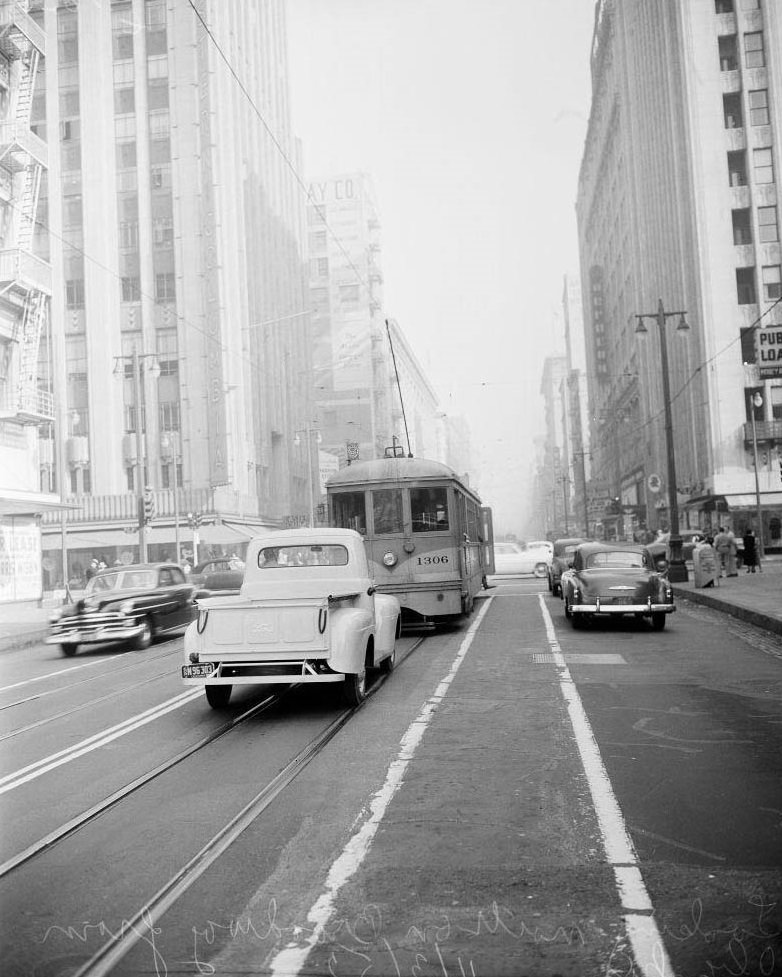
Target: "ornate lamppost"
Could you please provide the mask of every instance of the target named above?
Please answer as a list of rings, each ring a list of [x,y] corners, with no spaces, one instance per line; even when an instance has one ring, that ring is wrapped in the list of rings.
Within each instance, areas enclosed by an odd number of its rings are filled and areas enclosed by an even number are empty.
[[[682,539],[680,535],[671,403],[668,357],[667,353],[666,322],[668,318],[679,317],[677,331],[682,332],[689,330],[684,311],[666,312],[660,298],[657,313],[636,314],[637,324],[635,332],[642,335],[648,332],[643,320],[650,319],[656,321],[659,328],[666,442],[668,496],[670,527],[670,561],[668,571],[668,577],[671,582],[685,582],[688,578],[688,572],[682,554]]]

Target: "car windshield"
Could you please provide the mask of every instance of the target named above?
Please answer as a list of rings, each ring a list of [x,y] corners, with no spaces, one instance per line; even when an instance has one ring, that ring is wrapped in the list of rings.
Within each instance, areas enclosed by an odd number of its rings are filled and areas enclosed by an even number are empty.
[[[87,588],[89,592],[97,593],[115,590],[150,588],[154,588],[157,582],[156,572],[152,570],[123,570],[99,575],[92,578]]]
[[[258,556],[258,567],[262,569],[289,567],[314,566],[343,566],[348,564],[348,552],[346,547],[332,544],[328,545],[314,544],[310,545],[294,545],[274,547],[265,547],[260,550]]]
[[[591,554],[587,560],[587,568],[644,568],[644,558],[643,553],[635,551],[604,551]]]

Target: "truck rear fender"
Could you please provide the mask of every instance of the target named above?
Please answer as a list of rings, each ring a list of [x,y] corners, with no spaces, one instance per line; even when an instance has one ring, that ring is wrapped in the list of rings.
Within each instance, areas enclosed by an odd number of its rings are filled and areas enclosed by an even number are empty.
[[[374,631],[372,614],[366,609],[350,607],[341,607],[329,611],[329,629],[331,653],[329,657],[329,664],[332,669],[339,672],[356,674],[364,669],[366,662],[366,651],[368,642]]]
[[[375,593],[375,613],[376,623],[375,646],[375,655],[376,663],[388,656],[393,650],[396,638],[397,622],[401,613],[399,601],[395,596],[385,594]]]

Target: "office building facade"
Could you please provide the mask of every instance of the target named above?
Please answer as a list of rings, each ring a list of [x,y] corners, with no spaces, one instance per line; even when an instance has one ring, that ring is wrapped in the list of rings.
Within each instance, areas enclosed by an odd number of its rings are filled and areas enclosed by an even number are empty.
[[[237,0],[123,0],[101,3],[61,4],[37,3],[37,18],[50,43],[44,81],[33,103],[33,123],[57,160],[45,195],[37,247],[62,273],[52,299],[53,331],[62,330],[64,419],[60,429],[42,429],[43,440],[65,441],[63,489],[78,509],[68,514],[70,575],[97,551],[122,560],[138,557],[143,538],[135,527],[141,498],[151,498],[152,520],[142,535],[151,557],[174,556],[175,546],[192,558],[192,544],[238,548],[259,526],[295,524],[306,519],[309,508],[308,458],[293,442],[309,411],[309,326],[302,252],[303,192],[297,180],[300,151],[291,131],[288,101],[284,2],[268,0],[247,4]],[[43,545],[56,553],[62,542],[54,517]]]
[[[640,0],[602,0],[597,5],[592,51],[592,105],[581,169],[577,202],[589,383],[593,478],[602,482],[624,510],[644,509],[649,530],[669,526],[668,490],[673,486],[684,525],[707,527],[726,522],[740,533],[753,521],[760,497],[764,539],[769,546],[781,545],[782,370],[760,364],[760,351],[782,323],[780,299],[780,230],[779,171],[782,164],[782,7],[766,0],[666,0],[651,5]],[[669,378],[675,487],[671,482],[665,430],[664,366]],[[755,443],[758,447],[758,489],[755,493]]]

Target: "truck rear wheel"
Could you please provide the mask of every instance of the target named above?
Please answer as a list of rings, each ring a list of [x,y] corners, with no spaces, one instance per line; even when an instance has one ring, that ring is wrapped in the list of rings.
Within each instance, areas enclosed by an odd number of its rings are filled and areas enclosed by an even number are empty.
[[[230,699],[232,691],[232,685],[206,685],[205,688],[206,699],[211,708],[216,709],[226,708]]]
[[[360,672],[353,674],[346,674],[343,686],[343,700],[346,705],[352,708],[358,706],[366,697],[366,668]]]

